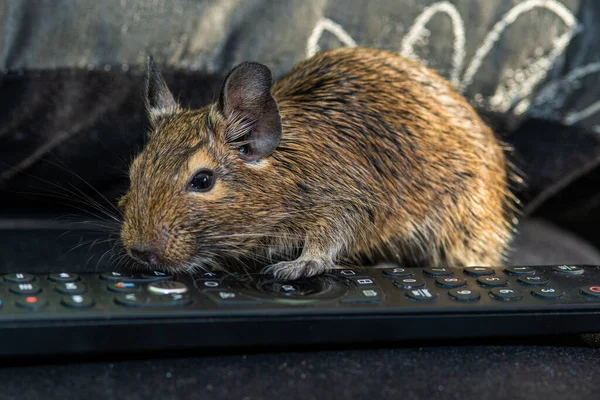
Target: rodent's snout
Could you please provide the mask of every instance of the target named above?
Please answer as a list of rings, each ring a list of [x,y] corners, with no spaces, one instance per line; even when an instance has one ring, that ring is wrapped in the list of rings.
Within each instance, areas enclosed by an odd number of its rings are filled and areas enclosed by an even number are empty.
[[[147,247],[139,244],[134,244],[129,250],[133,258],[141,262],[152,266],[156,266],[159,262],[159,260],[162,256],[157,249],[151,247]]]
[[[175,268],[189,261],[194,252],[195,240],[193,236],[183,233],[177,229],[170,229],[164,225],[156,227],[151,224],[132,224],[126,220],[121,229],[121,241],[128,254],[131,258],[152,268]]]

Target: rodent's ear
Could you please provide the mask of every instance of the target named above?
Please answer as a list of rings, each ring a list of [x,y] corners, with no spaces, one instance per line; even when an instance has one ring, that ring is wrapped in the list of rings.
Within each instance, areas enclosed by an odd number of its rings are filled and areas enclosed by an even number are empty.
[[[147,57],[147,69],[145,79],[145,87],[144,100],[147,113],[152,124],[155,124],[161,118],[175,114],[179,111],[179,107],[168,87],[158,67],[155,63],[152,57]]]
[[[227,131],[226,138],[228,142],[242,141],[246,143],[246,151],[240,153],[245,161],[255,161],[272,153],[278,145],[281,137],[282,126],[278,106],[271,93],[271,87],[273,82],[271,72],[267,66],[254,62],[245,62],[234,68],[227,77],[222,88],[219,101],[219,108],[227,121]]]

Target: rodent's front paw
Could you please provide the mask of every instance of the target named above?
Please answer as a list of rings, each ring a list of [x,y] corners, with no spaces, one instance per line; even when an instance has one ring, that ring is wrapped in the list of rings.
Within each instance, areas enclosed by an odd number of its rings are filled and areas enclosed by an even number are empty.
[[[333,268],[333,263],[320,260],[308,260],[296,259],[298,260],[280,262],[267,267],[263,269],[263,273],[272,274],[276,280],[284,281],[310,277],[321,274]]]

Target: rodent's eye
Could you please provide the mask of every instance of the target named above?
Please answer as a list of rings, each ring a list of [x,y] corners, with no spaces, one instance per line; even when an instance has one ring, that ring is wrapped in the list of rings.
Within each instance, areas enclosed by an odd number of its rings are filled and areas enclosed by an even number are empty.
[[[213,188],[214,182],[214,175],[212,171],[208,170],[204,170],[196,173],[193,177],[190,182],[188,186],[190,190],[198,192],[206,192]]]
[[[239,147],[239,150],[240,154],[245,155],[248,153],[248,146],[246,145],[242,145],[244,146]]]

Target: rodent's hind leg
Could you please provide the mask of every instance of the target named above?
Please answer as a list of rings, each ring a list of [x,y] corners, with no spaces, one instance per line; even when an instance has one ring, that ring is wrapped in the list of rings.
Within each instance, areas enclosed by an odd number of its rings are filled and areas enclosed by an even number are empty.
[[[282,261],[264,268],[263,273],[272,274],[276,280],[286,281],[315,276],[323,273],[329,271],[334,268],[334,263],[330,260],[307,258],[301,255],[298,259],[291,261]]]

